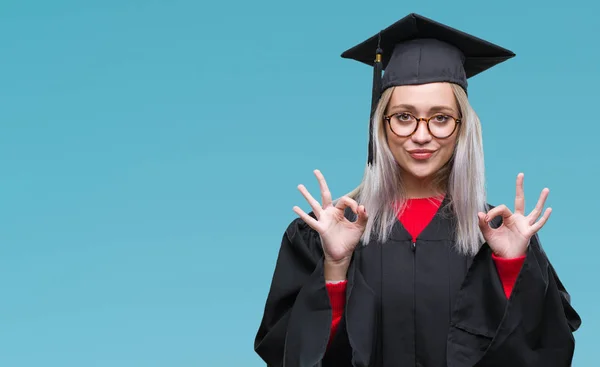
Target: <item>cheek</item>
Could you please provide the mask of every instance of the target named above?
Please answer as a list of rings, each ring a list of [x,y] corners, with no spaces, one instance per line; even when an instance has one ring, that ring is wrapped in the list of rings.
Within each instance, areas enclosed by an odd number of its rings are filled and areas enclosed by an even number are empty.
[[[440,159],[442,165],[446,163],[451,157],[455,148],[455,141],[451,141],[441,144],[440,149],[439,159]]]
[[[406,161],[407,157],[403,152],[405,151],[403,145],[407,140],[407,138],[399,138],[395,136],[390,136],[388,133],[387,140],[388,146],[397,162],[401,165],[403,165],[403,161]]]

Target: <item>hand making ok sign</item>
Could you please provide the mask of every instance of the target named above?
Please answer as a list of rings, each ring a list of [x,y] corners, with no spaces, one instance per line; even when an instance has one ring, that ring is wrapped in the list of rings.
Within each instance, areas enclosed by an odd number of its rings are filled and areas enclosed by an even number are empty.
[[[531,237],[541,229],[548,219],[551,213],[551,208],[547,208],[539,222],[538,219],[541,214],[547,197],[550,191],[546,188],[543,190],[535,207],[529,215],[525,216],[524,212],[525,208],[525,202],[523,184],[524,176],[521,172],[517,177],[516,187],[515,212],[513,213],[503,204],[492,209],[486,214],[482,213],[478,213],[479,221],[479,226],[486,241],[494,253],[498,256],[505,258],[515,258],[525,255]],[[493,218],[498,216],[502,216],[502,224],[499,228],[493,229],[489,225]]]

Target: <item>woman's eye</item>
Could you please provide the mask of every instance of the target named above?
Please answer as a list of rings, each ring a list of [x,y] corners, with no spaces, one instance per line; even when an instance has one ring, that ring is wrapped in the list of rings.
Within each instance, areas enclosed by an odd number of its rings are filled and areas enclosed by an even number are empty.
[[[435,121],[438,122],[443,122],[447,121],[447,116],[443,115],[439,115],[435,116]]]

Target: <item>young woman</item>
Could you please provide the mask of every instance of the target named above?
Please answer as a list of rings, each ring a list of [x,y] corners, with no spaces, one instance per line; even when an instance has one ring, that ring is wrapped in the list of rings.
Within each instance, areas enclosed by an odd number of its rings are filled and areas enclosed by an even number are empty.
[[[570,366],[574,350],[573,333],[582,321],[570,304],[570,298],[543,251],[536,234],[548,220],[551,210],[543,210],[548,191],[544,188],[532,213],[524,213],[523,173],[517,176],[514,212],[504,205],[492,207],[485,202],[484,168],[480,121],[467,100],[467,78],[515,55],[509,51],[413,13],[342,55],[375,66],[375,77],[369,159],[363,180],[355,191],[334,201],[322,173],[315,171],[320,187],[320,203],[300,184],[299,189],[313,210],[308,214],[294,206],[299,217],[285,231],[263,317],[255,342],[255,350],[269,366],[303,367],[326,366],[426,366]],[[378,68],[386,68],[382,80]]]

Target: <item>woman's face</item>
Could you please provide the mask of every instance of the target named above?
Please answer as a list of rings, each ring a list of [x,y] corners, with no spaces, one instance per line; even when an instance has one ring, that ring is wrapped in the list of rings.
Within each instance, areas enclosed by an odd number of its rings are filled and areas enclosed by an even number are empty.
[[[451,118],[443,117],[448,116],[460,118],[459,108],[450,84],[446,83],[431,83],[431,84],[400,86],[395,88],[385,113],[387,116],[396,114],[389,122],[384,120],[386,127],[388,144],[395,159],[401,168],[404,179],[415,179],[419,181],[430,178],[446,164],[452,156],[458,133],[458,126],[453,130],[454,123]],[[423,118],[427,119],[433,116],[437,116],[431,121],[430,126],[434,134],[446,138],[439,138],[431,134],[424,120],[419,121],[417,129],[413,134],[407,137],[399,137],[392,131],[392,127],[403,135],[409,134],[413,130],[414,122],[411,115],[417,118]]]

